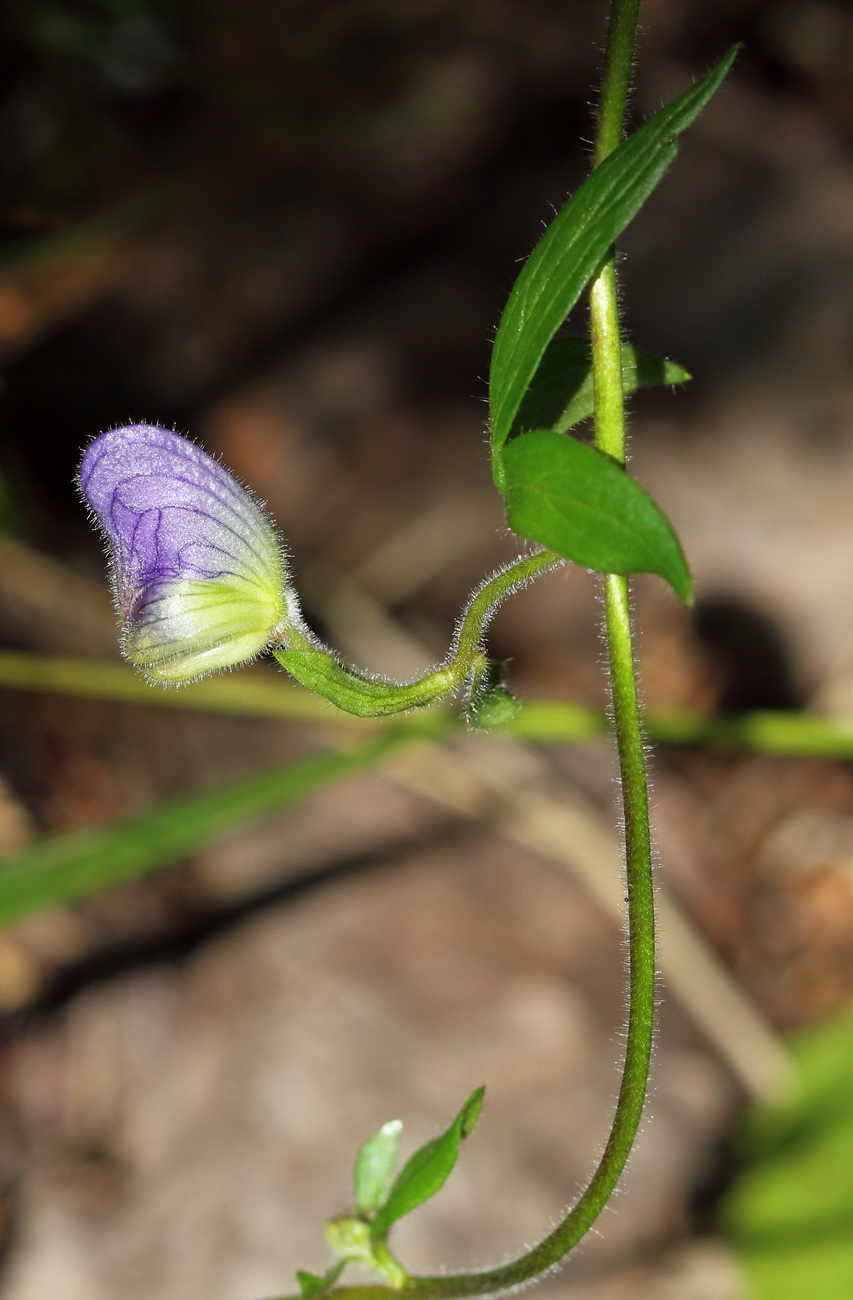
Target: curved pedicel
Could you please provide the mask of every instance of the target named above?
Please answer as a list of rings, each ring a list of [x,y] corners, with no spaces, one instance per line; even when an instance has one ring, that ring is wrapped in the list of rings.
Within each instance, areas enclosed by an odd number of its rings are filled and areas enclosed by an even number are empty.
[[[500,683],[499,670],[487,660],[482,648],[483,632],[496,605],[519,584],[564,560],[546,550],[525,556],[488,579],[468,602],[446,662],[415,682],[399,683],[371,677],[346,666],[306,628],[276,532],[259,501],[221,464],[189,439],[159,426],[136,424],[110,430],[93,441],[84,454],[78,477],[80,490],[107,540],[114,598],[123,622],[122,653],[152,681],[167,685],[184,683],[212,671],[242,664],[268,648],[295,679],[346,711],[363,717],[383,716],[433,704],[467,686],[469,720],[478,727],[495,726],[511,717],[516,704]]]

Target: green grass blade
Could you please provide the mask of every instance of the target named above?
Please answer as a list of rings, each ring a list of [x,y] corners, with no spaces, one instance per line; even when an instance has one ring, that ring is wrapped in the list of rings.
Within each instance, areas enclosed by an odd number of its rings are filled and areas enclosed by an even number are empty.
[[[62,834],[42,839],[16,857],[0,862],[0,923],[7,924],[39,909],[79,899],[144,874],[233,831],[251,819],[266,814],[379,761],[407,740],[407,732],[390,729],[360,746],[312,758],[207,792],[167,803],[151,811],[109,827]]]
[[[181,709],[201,710],[246,716],[346,723],[348,716],[337,711],[324,700],[292,684],[284,675],[250,670],[211,677],[177,688],[166,688],[148,683],[136,670],[121,662],[0,650],[0,685],[25,690],[56,693]],[[354,726],[360,725],[356,719],[350,719]]]
[[[285,683],[261,681],[253,671],[209,678],[178,690],[163,690],[146,685],[134,670],[117,663],[0,650],[0,687],[142,704],[168,709],[208,711],[278,720],[307,721],[375,733],[391,728],[430,740],[449,736],[460,722],[442,707],[402,720],[359,720]],[[853,759],[853,726],[849,719],[786,711],[760,711],[728,716],[709,716],[696,710],[651,711],[644,720],[649,738],[656,743],[676,746],[707,747],[727,752],[746,750],[769,755]],[[532,743],[582,743],[608,735],[609,727],[605,715],[586,705],[558,700],[529,699],[506,727],[507,734]]]
[[[668,168],[677,152],[677,136],[695,120],[722,82],[738,50],[734,49],[707,75],[628,138],[580,186],[542,236],[517,279],[500,322],[492,354],[489,391],[493,465],[496,483],[502,487],[501,453],[525,393],[554,334],[572,309],[609,248],[643,205]]]

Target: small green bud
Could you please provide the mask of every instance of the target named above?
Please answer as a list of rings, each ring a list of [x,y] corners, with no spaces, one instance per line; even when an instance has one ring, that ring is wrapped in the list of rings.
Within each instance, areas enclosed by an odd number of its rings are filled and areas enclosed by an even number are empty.
[[[328,1220],[326,1226],[327,1241],[332,1251],[337,1255],[344,1258],[359,1259],[369,1264],[373,1262],[373,1257],[370,1238],[370,1224],[360,1217],[344,1215]]]
[[[518,701],[501,683],[502,665],[489,661],[474,682],[466,712],[467,719],[470,725],[478,729],[490,729],[509,723],[516,715],[521,707]]]

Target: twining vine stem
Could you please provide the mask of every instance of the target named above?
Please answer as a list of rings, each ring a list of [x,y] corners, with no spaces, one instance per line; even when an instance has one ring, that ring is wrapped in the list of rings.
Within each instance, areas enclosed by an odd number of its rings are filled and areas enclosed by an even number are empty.
[[[621,1175],[636,1136],[646,1094],[652,1042],[655,984],[654,909],[646,773],[633,652],[628,580],[621,575],[604,575],[605,616],[611,687],[624,807],[629,934],[630,1010],[623,1075],[610,1135],[598,1166],[578,1201],[552,1232],[528,1252],[506,1264],[485,1271],[443,1276],[407,1276],[393,1287],[374,1285],[334,1288],[333,1295],[343,1300],[386,1300],[389,1295],[430,1300],[444,1300],[490,1294],[523,1284],[560,1261],[587,1232],[608,1200]],[[598,449],[625,463],[625,431],[615,257],[612,249],[591,285],[590,297],[595,405],[595,442]],[[620,144],[631,73],[639,0],[613,0],[595,141],[594,166],[601,162]]]

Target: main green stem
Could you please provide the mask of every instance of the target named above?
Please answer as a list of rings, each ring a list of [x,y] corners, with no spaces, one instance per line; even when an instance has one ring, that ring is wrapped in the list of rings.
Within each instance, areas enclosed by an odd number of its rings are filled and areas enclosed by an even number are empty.
[[[624,804],[629,935],[630,1008],[624,1069],[614,1118],[605,1150],[586,1189],[560,1224],[538,1245],[508,1264],[483,1272],[433,1277],[415,1276],[389,1291],[391,1295],[429,1300],[444,1300],[490,1294],[524,1283],[559,1262],[587,1232],[605,1206],[622,1173],[636,1136],[645,1099],[651,1055],[655,984],[654,908],[646,772],[634,663],[628,583],[624,576],[609,574],[604,579],[606,626],[613,707]],[[625,463],[625,434],[615,257],[612,249],[591,287],[592,348],[595,389],[595,441],[598,448]],[[595,143],[594,165],[598,165],[620,143],[630,78],[639,0],[613,0]],[[334,1295],[342,1300],[387,1300],[389,1288],[381,1286],[335,1288]]]
[[[635,670],[628,579],[624,575],[608,574],[604,578],[605,620],[613,707],[623,798],[629,936],[629,1016],[624,1071],[609,1143],[602,1163],[612,1163],[611,1176],[619,1177],[633,1145],[645,1102],[652,1047],[655,989],[655,920],[646,768]],[[615,249],[611,249],[590,289],[590,305],[595,403],[595,444],[599,449],[624,464],[626,447]],[[640,0],[614,0],[594,152],[594,167],[600,164],[621,143]]]

